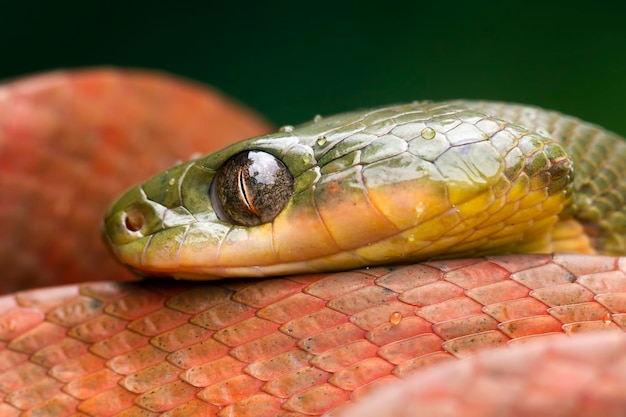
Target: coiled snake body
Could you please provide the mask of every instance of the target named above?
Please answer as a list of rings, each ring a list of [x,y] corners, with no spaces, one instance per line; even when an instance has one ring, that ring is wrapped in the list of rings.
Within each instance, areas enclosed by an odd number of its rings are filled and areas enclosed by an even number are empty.
[[[598,335],[597,330],[623,330],[626,323],[626,280],[619,255],[624,252],[623,173],[626,147],[617,136],[580,120],[535,108],[500,103],[414,103],[320,119],[304,125],[235,144],[218,153],[178,165],[124,195],[107,213],[104,231],[118,258],[143,274],[200,279],[221,277],[287,275],[271,279],[223,280],[215,283],[151,280],[134,283],[100,282],[24,292],[3,297],[0,304],[0,393],[0,415],[109,416],[159,415],[290,416],[349,413],[349,402],[373,396],[355,415],[453,415],[480,410],[481,415],[522,415],[523,411],[548,413],[558,405],[561,415],[623,415],[626,393],[624,341],[621,331]],[[70,75],[66,84],[121,85],[124,92],[151,76],[103,71]],[[518,348],[457,363],[448,359],[475,355],[478,350],[534,340],[522,367],[514,363],[525,350]],[[118,147],[119,134],[101,121],[86,129]],[[391,387],[413,374],[422,377],[385,394],[384,385]],[[591,336],[562,340],[557,334],[591,332]],[[150,91],[171,82],[152,75]],[[5,122],[3,132],[22,132],[23,126]],[[582,252],[596,255],[555,255],[551,252]],[[164,95],[151,94],[149,102],[163,102]],[[495,256],[529,251],[548,254]],[[235,193],[223,192],[220,184],[230,184]],[[149,131],[163,128],[161,116]],[[269,180],[261,178],[268,167],[273,174]],[[31,129],[29,136],[42,135],[41,130]],[[551,400],[543,394],[554,388]],[[143,111],[133,106],[134,117]],[[113,279],[119,272],[106,272]]]

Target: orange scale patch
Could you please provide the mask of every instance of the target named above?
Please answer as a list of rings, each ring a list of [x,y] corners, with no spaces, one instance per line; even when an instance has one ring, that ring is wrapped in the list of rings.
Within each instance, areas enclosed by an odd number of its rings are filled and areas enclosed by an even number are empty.
[[[205,388],[198,393],[199,398],[212,404],[219,406],[224,406],[241,400],[253,395],[259,391],[264,382],[247,375],[237,375],[211,385]]]
[[[152,312],[147,315],[128,324],[128,329],[147,336],[155,336],[160,334],[165,331],[170,330],[187,322],[191,316],[191,315],[183,313],[167,308],[161,308]]]
[[[177,380],[180,369],[173,365],[167,362],[163,362],[151,367],[147,368],[136,373],[128,376],[122,379],[119,384],[128,390],[135,393],[140,394],[164,384]]]
[[[313,313],[296,319],[286,323],[279,328],[284,333],[299,339],[322,331],[348,322],[349,316],[328,308],[324,308]]]
[[[210,416],[217,415],[219,408],[213,405],[199,399],[192,399],[187,402],[169,411],[162,416],[165,417],[179,417],[202,416]]]
[[[432,333],[432,323],[420,317],[414,316],[403,317],[398,324],[389,323],[368,332],[366,335],[367,340],[379,346],[387,345],[387,344],[412,337],[421,334],[428,333]]]
[[[466,289],[470,289],[502,281],[509,277],[509,272],[492,262],[484,261],[482,262],[470,265],[460,270],[453,270],[444,274],[444,279],[447,281]]]
[[[119,386],[115,386],[109,390],[101,392],[90,398],[84,401],[78,406],[78,410],[83,412],[88,415],[102,415],[106,416],[115,414],[133,406],[135,394],[130,392]]]
[[[44,322],[22,334],[10,342],[7,346],[11,349],[30,354],[33,354],[45,347],[61,341],[66,336],[67,330],[63,327],[52,323]]]
[[[443,276],[443,272],[439,269],[422,264],[416,264],[395,270],[386,275],[376,280],[376,284],[389,289],[398,293],[402,293],[413,288],[441,280]]]
[[[263,391],[276,396],[280,398],[287,399],[312,387],[319,386],[327,382],[332,375],[320,369],[311,367],[306,367],[281,376],[263,385]]]
[[[211,337],[213,332],[190,323],[186,323],[162,333],[150,339],[150,344],[162,350],[169,352],[173,352],[198,343]]]
[[[146,289],[140,288],[107,306],[104,311],[116,317],[130,321],[137,319],[159,308],[163,307],[166,298],[162,295]]]
[[[446,351],[458,358],[464,358],[475,355],[479,350],[484,349],[500,347],[505,345],[511,339],[496,329],[492,331],[487,331],[482,333],[469,335],[460,337],[444,342],[442,346]]]
[[[360,339],[353,342],[327,351],[314,357],[310,361],[311,365],[329,372],[336,372],[346,368],[358,362],[370,357],[375,356],[379,347],[365,340]]]
[[[256,309],[234,301],[229,300],[209,308],[190,319],[190,322],[199,326],[212,330],[218,330],[248,318],[254,316]]]
[[[300,292],[304,285],[290,280],[280,279],[270,279],[256,282],[255,285],[252,285],[239,291],[232,296],[232,300],[257,308],[262,308],[272,304],[289,296]]]
[[[602,306],[594,302],[587,303],[583,303],[559,306],[548,309],[548,313],[557,319],[562,323],[567,324],[576,322],[597,321],[604,321],[606,317],[610,315],[609,311]]]
[[[27,307],[14,307],[7,310],[5,310],[0,318],[0,340],[9,342],[14,338],[33,328],[45,320],[45,315],[40,311]]]
[[[577,276],[587,275],[588,274],[602,272],[614,271],[619,269],[619,258],[607,256],[596,255],[592,256],[573,254],[555,254],[553,257],[554,262],[562,266]]]
[[[500,322],[506,322],[512,320],[517,320],[523,318],[545,314],[548,308],[546,305],[535,299],[529,297],[520,299],[503,302],[485,306],[483,309],[484,312]]]
[[[498,265],[512,273],[518,272],[548,264],[552,261],[552,257],[549,255],[526,255],[522,257],[515,255],[511,255],[509,256],[487,257],[489,261]]]
[[[272,416],[277,415],[281,408],[282,401],[275,397],[265,393],[259,393],[232,404],[222,409],[218,415],[221,417],[231,416],[244,417]]]
[[[325,300],[300,292],[298,292],[275,303],[259,310],[255,316],[262,318],[281,324],[310,313],[320,310],[326,304]]]
[[[261,337],[277,330],[279,326],[277,324],[267,320],[256,317],[250,317],[250,318],[243,320],[228,327],[226,327],[214,333],[213,338],[218,341],[232,347],[238,346],[242,344]]]
[[[122,377],[109,369],[105,368],[81,377],[68,383],[64,387],[64,391],[76,398],[83,400],[87,399],[99,393],[116,386],[120,378]]]
[[[578,322],[565,324],[563,326],[563,330],[566,334],[570,334],[570,335],[582,333],[603,331],[612,330],[619,331],[623,331],[615,322],[611,321],[608,322],[604,320],[600,321]]]
[[[90,353],[86,353],[75,358],[58,364],[51,368],[48,372],[50,376],[62,382],[69,382],[82,376],[98,370],[104,368],[105,364],[105,359]]]
[[[254,361],[265,359],[292,349],[296,347],[296,341],[294,338],[279,332],[273,332],[246,343],[238,345],[230,350],[229,354],[242,362],[250,363]]]
[[[108,338],[124,330],[128,322],[126,321],[109,315],[103,314],[72,328],[68,333],[69,336],[87,343],[95,343]]]
[[[51,417],[62,416],[73,416],[79,403],[76,399],[66,394],[62,393],[50,398],[37,406],[32,408],[29,412],[31,416]],[[0,415],[5,416],[12,416],[7,412],[5,415],[0,405]]]
[[[595,273],[582,276],[578,278],[577,282],[586,287],[597,294],[601,294],[609,292],[620,293],[626,292],[626,274],[621,271],[608,271],[610,272]]]
[[[394,375],[400,378],[404,378],[426,367],[442,362],[450,360],[456,357],[446,351],[441,351],[424,355],[407,361],[397,365],[393,372]]]
[[[327,383],[323,385],[313,388],[291,398],[284,404],[285,409],[311,415],[317,415],[321,414],[327,410],[334,408],[349,400],[349,393],[346,391]]]
[[[80,341],[69,338],[64,338],[59,342],[44,348],[32,355],[30,360],[34,363],[39,364],[48,368],[52,367],[57,364],[73,359],[87,352],[88,345]]]
[[[115,372],[122,375],[128,375],[157,364],[165,359],[167,353],[150,345],[147,345],[124,354],[114,357],[107,362],[107,366]]]
[[[534,290],[540,288],[555,285],[567,284],[572,282],[576,279],[573,274],[565,269],[555,264],[552,263],[516,272],[510,275],[511,279]]]
[[[103,307],[103,303],[97,300],[83,296],[80,296],[54,309],[46,315],[46,319],[51,322],[67,327],[71,327],[79,324],[101,313]]]
[[[283,375],[305,367],[309,366],[309,362],[314,356],[298,348],[262,360],[258,360],[249,364],[245,368],[246,373],[262,381],[269,381],[277,378]]]
[[[437,269],[444,273],[446,273],[458,269],[466,268],[473,265],[483,262],[482,259],[476,258],[465,258],[461,259],[439,260],[425,262],[424,265],[427,265]]]
[[[43,379],[23,390],[14,392],[7,396],[7,402],[16,407],[22,409],[29,409],[43,402],[47,399],[64,393],[61,390],[62,385],[61,383],[50,378],[43,378]]]
[[[218,383],[231,377],[241,374],[246,364],[235,359],[229,356],[224,356],[209,362],[202,363],[187,370],[181,375],[181,379],[197,387],[207,387],[213,384]]]
[[[339,296],[332,300],[328,301],[327,306],[333,309],[349,315],[355,314],[368,308],[380,305],[382,303],[391,302],[397,300],[397,294],[394,292],[388,289],[374,285],[367,287],[358,289],[350,293]]]
[[[445,340],[449,340],[460,337],[472,334],[485,332],[489,330],[496,330],[497,328],[498,322],[491,317],[485,314],[479,314],[437,323],[432,325],[433,332]]]
[[[527,287],[514,281],[508,280],[469,289],[464,292],[467,296],[484,305],[494,304],[527,297],[530,291]]]
[[[600,303],[613,313],[626,313],[626,293],[618,293],[614,294],[600,294],[595,297],[596,301]]]
[[[128,330],[123,330],[120,332],[115,334],[108,338],[99,341],[93,344],[90,348],[91,352],[105,358],[109,359],[148,344],[149,338],[147,337]]]
[[[375,277],[359,272],[350,271],[331,274],[305,287],[303,291],[308,294],[326,300],[332,300],[343,295],[357,290],[361,288],[371,286],[375,279]]]
[[[458,297],[435,304],[426,306],[419,309],[416,314],[421,317],[433,323],[441,321],[445,321],[481,313],[482,305],[466,297]]]
[[[436,335],[431,333],[426,333],[396,342],[391,343],[380,348],[378,354],[389,362],[396,365],[435,352],[443,351],[442,344],[444,341]]]
[[[133,406],[115,414],[115,417],[134,417],[138,416],[145,417],[158,417],[159,413],[147,411],[147,410],[139,406],[133,405]],[[71,416],[74,417],[85,417],[82,415],[77,416]]]
[[[354,324],[365,330],[373,330],[381,326],[385,326],[394,320],[393,315],[398,313],[400,318],[413,315],[415,311],[415,307],[398,301],[389,301],[364,310],[351,316],[350,321]]]
[[[0,352],[0,371],[5,372],[10,369],[14,368],[21,364],[29,361],[30,356],[24,353],[13,351],[7,349]]]
[[[366,398],[374,392],[391,383],[397,382],[399,378],[394,375],[385,375],[359,387],[352,391],[350,397],[353,401],[358,400],[362,398]]]
[[[193,398],[200,389],[194,387],[183,381],[178,380],[160,386],[141,395],[134,401],[137,405],[154,412],[163,412],[173,408]]]
[[[5,392],[13,392],[29,386],[46,377],[46,369],[38,365],[27,362],[22,364],[21,364],[16,367],[9,370],[7,372],[0,376],[0,391]]]
[[[553,317],[549,316],[532,316],[504,322],[500,324],[499,328],[503,333],[512,338],[516,338],[528,335],[562,331],[562,323]]]
[[[185,291],[171,298],[167,301],[166,306],[178,311],[189,314],[197,314],[217,305],[228,301],[233,293],[233,291],[225,288],[214,285],[205,285]]]
[[[356,340],[363,339],[365,331],[350,323],[346,323],[335,327],[313,335],[299,341],[298,346],[303,349],[314,354],[319,354],[334,348],[345,345]]]
[[[379,357],[372,357],[357,363],[344,370],[338,371],[330,378],[329,382],[338,387],[350,391],[359,388],[379,378],[390,374],[394,366],[390,363]]]
[[[404,292],[398,297],[402,302],[421,307],[436,304],[453,298],[460,297],[464,295],[463,289],[451,283],[443,281],[435,281]]]
[[[229,347],[213,339],[208,339],[187,347],[173,352],[167,356],[167,361],[182,369],[188,369],[206,362],[214,360],[226,355],[229,349]]]

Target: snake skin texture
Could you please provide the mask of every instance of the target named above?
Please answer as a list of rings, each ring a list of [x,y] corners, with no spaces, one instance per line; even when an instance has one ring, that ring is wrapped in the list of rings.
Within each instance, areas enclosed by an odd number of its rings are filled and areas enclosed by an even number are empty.
[[[349,402],[364,397],[381,386],[410,375],[426,365],[470,356],[481,350],[540,338],[602,330],[626,329],[626,277],[623,258],[575,255],[561,256],[536,255],[431,262],[396,268],[374,268],[334,274],[306,275],[259,281],[224,281],[210,284],[157,281],[138,283],[94,283],[23,292],[0,299],[0,387],[2,416],[240,416],[305,416],[337,413]]]

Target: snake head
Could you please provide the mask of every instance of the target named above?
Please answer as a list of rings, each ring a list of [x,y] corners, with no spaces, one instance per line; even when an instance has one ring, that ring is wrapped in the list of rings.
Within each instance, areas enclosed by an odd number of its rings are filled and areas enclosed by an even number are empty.
[[[317,119],[294,128],[288,126],[275,133],[240,142],[208,156],[181,164],[131,189],[112,205],[104,220],[104,235],[121,262],[144,274],[204,279],[233,276],[262,276],[344,269],[376,264],[406,262],[437,257],[524,250],[545,251],[543,240],[567,203],[572,179],[572,164],[564,150],[551,139],[508,122],[478,112],[461,103],[414,103]]]

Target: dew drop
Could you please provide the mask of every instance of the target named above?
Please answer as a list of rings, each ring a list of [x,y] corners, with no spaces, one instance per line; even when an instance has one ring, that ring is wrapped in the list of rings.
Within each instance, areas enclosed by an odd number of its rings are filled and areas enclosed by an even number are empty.
[[[613,322],[611,314],[607,312],[604,318],[604,321],[605,325],[608,325],[612,323]]]
[[[310,162],[312,158],[310,154],[303,154],[302,156],[302,160],[305,164]]]
[[[414,234],[410,234],[408,237],[408,242],[413,243],[415,240],[415,236]]]
[[[326,144],[327,142],[327,140],[326,136],[319,136],[316,141],[316,143],[318,146],[322,146]]]
[[[428,127],[424,127],[426,128],[422,129],[421,134],[424,139],[429,140],[433,139],[436,135],[436,133],[433,128]]]
[[[422,216],[425,210],[425,206],[423,202],[421,201],[415,206],[414,211],[415,209],[415,215],[418,217]]]
[[[321,121],[322,120],[322,116],[318,114],[314,116],[313,121],[316,123]]]
[[[396,311],[397,312],[392,313],[390,316],[389,320],[392,325],[398,325],[401,321],[403,317],[401,313]]]
[[[294,130],[294,126],[290,125],[283,125],[285,126],[281,126],[278,130],[280,132],[290,133],[291,132]]]
[[[174,178],[170,178],[168,182],[168,185],[172,186],[175,185],[176,181]]]

